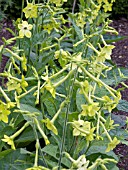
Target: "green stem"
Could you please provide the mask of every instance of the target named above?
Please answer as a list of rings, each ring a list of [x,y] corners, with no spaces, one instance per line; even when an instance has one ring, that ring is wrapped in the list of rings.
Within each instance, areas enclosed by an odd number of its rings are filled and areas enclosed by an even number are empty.
[[[29,126],[29,122],[26,122],[23,127],[16,132],[16,133],[9,137],[12,139],[13,139],[20,135],[23,130],[27,127]]]
[[[5,50],[11,54],[13,56],[20,61],[23,61],[23,58],[22,58],[15,53],[10,50],[11,49],[5,48]]]
[[[40,126],[40,125],[37,119],[36,118],[34,119],[38,129],[45,141],[46,145],[51,143],[49,141],[48,139],[44,132]]]
[[[39,139],[36,139],[36,146],[35,144],[36,149],[36,153],[35,158],[34,167],[37,167],[38,165],[38,157],[39,145]]]
[[[28,91],[18,96],[18,100],[19,99],[23,97],[37,88],[37,86],[35,86]]]
[[[22,4],[21,15],[21,20],[22,22],[23,14],[24,2],[24,0],[22,0]]]
[[[58,72],[48,78],[51,79],[56,78],[58,76],[63,72],[66,70],[67,70],[67,67],[68,69],[70,65],[71,64],[67,65],[62,69]]]
[[[110,141],[111,143],[112,141],[111,136],[110,136],[103,123],[100,121],[100,124],[103,128],[107,136]]]
[[[56,83],[54,85],[55,88],[62,84],[64,82],[71,76],[74,71],[75,70],[71,70],[63,79]]]
[[[54,122],[57,118],[63,108],[67,102],[67,100],[64,100],[61,104],[59,109],[52,119],[51,122],[54,123]]]
[[[11,101],[6,94],[0,86],[0,90],[6,101],[7,102],[11,102]]]
[[[61,164],[64,148],[66,135],[67,125],[69,111],[71,102],[68,102],[67,107],[67,111],[66,109],[64,124],[63,129],[62,140],[60,150],[60,155],[58,165],[58,170],[61,170]],[[74,83],[75,83],[75,80],[77,76],[78,70],[78,66],[75,74],[74,79],[71,85],[71,88],[69,85],[68,89],[69,88],[68,92],[69,92],[68,96],[68,100],[70,101],[72,96]]]
[[[40,141],[39,140],[38,135],[34,121],[34,119],[31,121],[33,122],[33,126],[32,126],[36,140]],[[44,157],[44,155],[41,149],[40,142],[39,145],[39,149],[42,156],[44,162],[44,166],[48,167],[46,161]]]

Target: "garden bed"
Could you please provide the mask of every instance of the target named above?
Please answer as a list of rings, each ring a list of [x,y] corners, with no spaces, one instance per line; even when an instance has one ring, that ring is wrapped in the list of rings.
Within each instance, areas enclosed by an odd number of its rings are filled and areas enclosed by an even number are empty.
[[[113,44],[117,46],[116,47],[113,51],[112,58],[113,62],[115,62],[118,66],[122,66],[128,68],[128,39],[127,39],[117,42]],[[114,150],[116,154],[120,157],[120,162],[119,160],[118,166],[120,169],[121,170],[128,170],[128,146],[127,146],[123,144],[119,144]],[[120,35],[128,36],[128,20],[124,19],[126,18],[122,18],[118,20],[114,20],[112,26],[116,28]],[[6,30],[6,27],[13,28],[11,21],[5,20],[4,20],[2,24],[3,26],[1,29],[0,33],[0,37],[5,37],[7,40],[10,36],[11,38],[11,34]],[[121,92],[122,94],[122,99],[123,99],[128,101],[128,89],[126,89]],[[119,112],[114,111],[113,114],[118,115],[124,115],[124,119],[128,116],[128,112],[117,111]],[[5,57],[3,57],[2,62],[1,69],[0,67],[0,72],[2,72],[4,68],[5,64],[6,66],[7,58]],[[2,42],[0,39],[0,44],[1,46]],[[127,86],[128,85],[128,81],[126,81]],[[117,89],[119,87],[118,85]]]

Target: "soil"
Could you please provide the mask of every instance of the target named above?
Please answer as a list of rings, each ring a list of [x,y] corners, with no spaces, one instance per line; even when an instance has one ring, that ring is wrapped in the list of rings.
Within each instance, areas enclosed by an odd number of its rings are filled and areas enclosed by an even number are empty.
[[[113,50],[112,59],[113,61],[116,65],[126,67],[124,68],[128,68],[128,38],[124,39],[117,42],[113,44],[117,47]],[[120,170],[128,170],[128,146],[124,144],[119,144],[114,150],[114,152],[118,155],[120,159],[118,163],[118,166]],[[121,19],[113,20],[113,23],[111,24],[119,33],[119,35],[128,36],[128,19],[124,18],[119,18]],[[11,37],[12,36],[10,32],[6,30],[6,28],[10,28],[13,29],[13,26],[11,21],[5,20],[1,23],[0,30],[0,44],[1,46],[2,42],[1,38],[4,37],[7,39]],[[3,55],[2,62],[0,69],[0,73],[1,72],[4,70],[4,66],[6,65],[7,60],[8,59],[4,56]],[[128,101],[128,89],[126,89],[121,92],[122,96],[122,99],[124,99]],[[128,110],[127,112],[117,111],[119,112],[115,112],[112,114],[116,114],[125,116],[125,118],[128,117]],[[128,79],[125,83],[128,85]],[[127,138],[126,140],[128,140]],[[120,85],[119,86],[120,88]]]

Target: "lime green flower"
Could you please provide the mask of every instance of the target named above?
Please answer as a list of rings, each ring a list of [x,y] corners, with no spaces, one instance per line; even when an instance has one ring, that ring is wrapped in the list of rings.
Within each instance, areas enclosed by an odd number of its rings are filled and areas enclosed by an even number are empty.
[[[15,107],[15,102],[13,102],[9,101],[8,103],[7,101],[7,108],[9,109]]]
[[[18,108],[20,108],[20,99],[18,97],[16,92],[14,93],[15,95],[15,100]]]
[[[31,37],[31,33],[30,30],[31,30],[33,26],[30,24],[29,25],[27,21],[22,21],[22,24],[18,24],[18,28],[20,29],[19,34],[19,35],[22,39],[25,35],[28,39],[29,38]]]
[[[72,165],[70,169],[73,170],[73,169],[82,170],[87,170],[88,164],[89,166],[89,161],[86,160],[85,155],[81,155],[77,160],[75,160],[66,152],[64,152],[66,157],[72,162]]]
[[[62,49],[61,49],[57,51],[56,51],[54,56],[57,60],[58,59],[59,62],[62,67],[64,67],[68,62],[68,56],[71,55]]]
[[[6,123],[8,123],[8,115],[11,113],[9,109],[8,111],[8,108],[6,104],[1,101],[0,102],[0,120],[1,120]]]
[[[89,117],[94,116],[95,116],[95,113],[101,108],[97,106],[99,105],[99,103],[93,102],[93,103],[86,105],[87,104],[81,105],[83,112],[82,110],[81,115],[86,116],[91,116]]]
[[[108,110],[110,112],[116,107],[118,103],[117,103],[113,100],[107,96],[103,96],[102,99],[104,99],[104,108]]]
[[[89,134],[90,130],[90,122],[81,120],[79,120],[77,121],[71,122],[72,125],[74,129],[73,132],[73,136],[80,136],[78,135],[83,136],[87,136],[85,135]]]
[[[105,12],[110,11],[112,11],[112,3],[106,2],[103,6]]]
[[[44,119],[41,121],[45,123],[47,128],[52,131],[53,131],[54,134],[58,135],[58,132],[56,128],[52,122],[51,123],[50,119],[46,118],[48,119]]]
[[[45,31],[46,30],[48,33],[49,35],[51,32],[54,28],[51,22],[51,25],[49,22],[47,25],[46,23],[43,27]]]
[[[109,143],[107,148],[106,151],[106,152],[110,152],[109,151],[114,149],[116,146],[117,145],[121,142],[118,140],[117,139],[115,136],[114,139]]]
[[[21,86],[20,88],[20,83],[15,80],[11,79],[7,82],[7,87],[9,92],[10,91],[16,90],[19,95],[22,91]]]
[[[94,139],[94,134],[93,133],[96,128],[94,126],[91,130],[90,128],[89,134],[86,135],[86,140],[89,141],[93,141]]]
[[[28,3],[27,5],[23,10],[24,14],[25,12],[25,17],[28,18],[37,18],[37,11],[38,7],[32,3]]]
[[[83,90],[87,95],[90,89],[91,91],[92,89],[92,87],[86,79],[84,82],[81,82],[81,87],[83,88],[81,88],[79,93],[82,94],[83,94]]]
[[[56,92],[54,87],[50,81],[48,80],[47,84],[44,86],[45,89],[51,93],[54,98],[55,98],[55,94]]]
[[[21,63],[22,67],[23,70],[26,71],[27,71],[27,57],[26,59],[25,55],[22,56],[23,59]]]
[[[77,26],[83,28],[85,26],[86,22],[85,21],[85,17],[88,15],[84,12],[80,12],[76,14],[77,16],[76,22]]]
[[[24,88],[28,86],[28,84],[25,80],[25,78],[23,74],[22,76],[21,87],[22,87],[25,92],[27,90]]]
[[[101,50],[98,55],[96,59],[96,61],[100,62],[104,62],[107,58],[107,60],[111,60],[112,49],[116,47],[113,45],[106,45],[102,48],[101,49]]]
[[[9,137],[6,135],[4,135],[4,139],[1,139],[2,141],[7,142],[8,145],[11,145],[11,147],[14,151],[16,149],[13,141],[13,138]]]

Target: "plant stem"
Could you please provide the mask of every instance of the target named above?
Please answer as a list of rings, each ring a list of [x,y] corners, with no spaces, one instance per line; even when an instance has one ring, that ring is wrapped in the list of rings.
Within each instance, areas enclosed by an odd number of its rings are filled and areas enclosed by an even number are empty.
[[[34,119],[31,121],[33,122],[33,126],[32,126],[36,140],[39,140],[36,128],[34,121]],[[42,156],[44,162],[44,166],[48,167],[45,159],[43,153],[41,149],[40,142],[39,144],[39,150]]]
[[[72,13],[74,13],[75,8],[76,4],[76,0],[74,0],[72,9]]]
[[[58,164],[58,170],[61,170],[61,164],[64,148],[66,135],[67,125],[69,111],[71,102],[70,101],[72,96],[74,83],[75,83],[75,80],[77,76],[78,70],[78,66],[75,74],[74,79],[71,85],[71,86],[68,87],[69,90],[68,91],[69,93],[67,99],[68,97],[69,102],[68,102],[65,116],[64,124],[63,129],[62,140],[60,150],[60,156]]]

